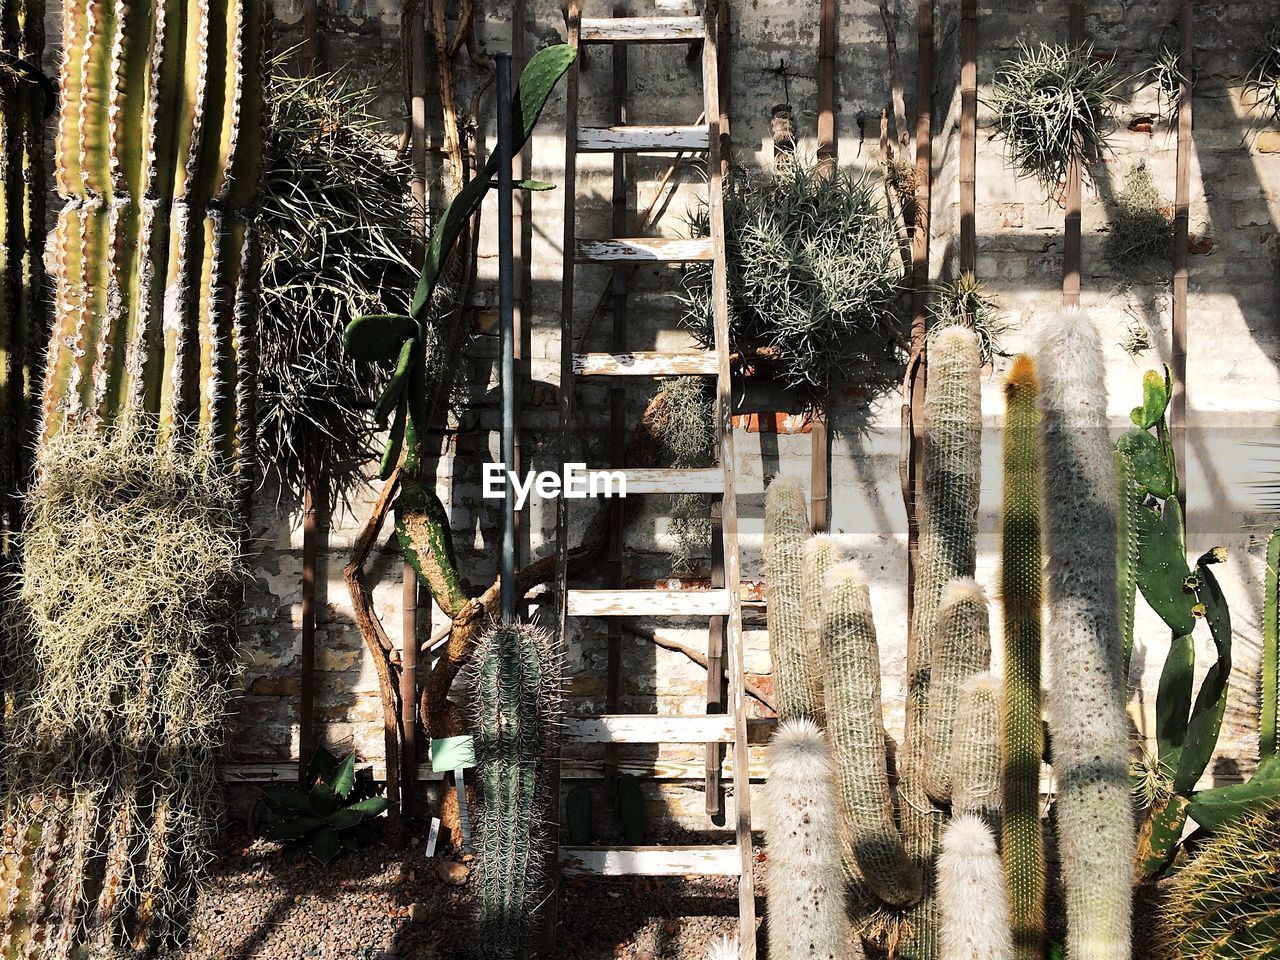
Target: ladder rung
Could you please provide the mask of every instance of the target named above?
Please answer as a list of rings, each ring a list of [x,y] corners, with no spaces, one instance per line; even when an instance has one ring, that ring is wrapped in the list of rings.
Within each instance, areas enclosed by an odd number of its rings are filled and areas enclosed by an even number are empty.
[[[730,594],[724,589],[656,590],[569,590],[566,613],[570,616],[727,616],[730,611]]]
[[[588,43],[629,42],[647,42],[652,43],[697,41],[705,38],[705,26],[702,18],[694,16],[679,17],[630,17],[581,19],[579,42]]]
[[[596,128],[580,127],[577,132],[577,148],[584,152],[658,152],[707,150],[709,146],[709,131],[707,125],[693,126],[653,126],[626,125]]]
[[[711,260],[714,256],[714,247],[711,238],[619,238],[604,240],[577,240],[576,245],[576,259],[578,263],[654,262],[666,263]]]
[[[635,352],[622,354],[593,353],[573,355],[574,374],[581,376],[619,376],[656,377],[694,375],[715,375],[718,371],[716,355],[711,352],[687,353]]]
[[[560,847],[560,857],[563,869],[568,874],[670,876],[693,875],[718,876],[737,876],[741,874],[742,852],[737,845],[718,844],[698,846],[586,847]]]
[[[564,737],[567,742],[584,743],[687,744],[702,743],[732,743],[734,738],[734,717],[728,714],[681,716],[664,716],[648,714],[612,714],[592,717],[572,717],[564,719]]]
[[[721,469],[715,468],[633,468],[611,470],[603,469],[588,471],[588,483],[591,490],[612,489],[618,485],[608,479],[610,475],[616,476],[620,474],[624,477],[626,495],[657,494],[715,494],[723,492],[724,478]],[[602,475],[599,483],[594,479],[598,475]]]

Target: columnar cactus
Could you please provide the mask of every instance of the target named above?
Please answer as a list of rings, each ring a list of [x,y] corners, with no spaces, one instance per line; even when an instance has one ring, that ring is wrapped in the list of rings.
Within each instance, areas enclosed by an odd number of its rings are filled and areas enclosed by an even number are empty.
[[[557,746],[562,658],[548,633],[526,624],[495,624],[481,639],[474,652],[467,683],[474,708],[474,737],[478,779],[484,797],[475,832],[480,919],[488,955],[498,960],[515,960],[545,893],[550,846],[546,826],[552,800],[547,766]]]
[[[822,588],[821,660],[824,665],[827,730],[830,739],[840,803],[839,825],[847,877],[860,876],[867,887],[886,903],[900,907],[910,906],[922,896],[922,872],[908,857],[895,822],[893,797],[889,786],[880,687],[880,662],[868,588],[854,564],[844,561],[831,569]]]
[[[992,831],[980,817],[972,814],[954,816],[943,832],[937,870],[937,878],[940,921],[940,960],[1012,960],[1014,952],[1000,858]]]
[[[1002,692],[999,677],[990,671],[971,675],[960,687],[954,730],[954,746],[951,754],[952,766],[951,808],[953,815],[976,814],[993,824],[997,822],[1001,808],[1001,764],[1000,747]]]
[[[991,649],[987,598],[982,588],[972,578],[960,578],[948,583],[940,604],[935,634],[924,732],[923,773],[926,791],[936,803],[945,804],[951,801],[953,734],[961,686],[971,675],[989,669]]]
[[[803,548],[810,535],[805,494],[801,485],[791,478],[777,477],[770,483],[766,493],[764,552],[764,570],[768,593],[767,625],[779,719],[783,721],[804,716],[816,720],[820,714],[820,675],[810,645],[811,635],[806,629],[805,586],[803,580]]]
[[[253,214],[262,174],[264,5],[260,0],[229,0],[193,5],[172,2],[104,8],[78,0],[64,6],[64,53],[55,178],[64,203],[55,232],[55,315],[44,386],[43,436],[55,434],[69,418],[84,418],[105,428],[123,419],[158,428],[160,440],[188,444],[204,440],[221,459],[247,476],[252,454],[256,268]]]
[[[774,960],[838,960],[861,955],[860,943],[856,940],[846,916],[839,840],[835,828],[839,815],[835,798],[832,757],[821,731],[813,721],[804,717],[781,723],[766,753],[768,775],[761,800],[767,855],[765,880],[768,894],[769,956]]]
[[[801,582],[806,635],[806,656],[809,662],[816,665],[814,683],[815,693],[815,719],[821,728],[827,728],[822,655],[822,609],[825,593],[824,586],[828,572],[842,559],[840,552],[833,539],[825,534],[816,534],[805,542],[802,561]]]
[[[1043,458],[1048,629],[1055,641],[1051,662],[1049,718],[1058,788],[1056,806],[1067,913],[1067,953],[1075,960],[1126,960],[1130,956],[1131,878],[1135,843],[1128,774],[1128,744],[1122,641],[1115,572],[1116,545],[1115,470],[1108,437],[1103,357],[1098,333],[1086,315],[1074,307],[1040,320],[1032,332],[1035,362],[1042,386],[1039,396]]]
[[[1045,851],[1040,809],[1040,771],[1044,750],[1041,667],[1042,589],[1040,443],[1037,398],[1039,388],[1034,361],[1024,354],[1015,359],[1005,383],[1006,412],[1004,426],[1000,585],[1003,614],[1004,670],[1002,728],[1002,853],[1015,950],[1018,960],[1043,960],[1045,935]]]
[[[1280,526],[1271,532],[1267,542],[1265,575],[1264,579],[1263,646],[1260,673],[1261,700],[1259,754],[1264,760],[1280,751],[1280,743],[1277,739],[1277,710],[1280,681]]]

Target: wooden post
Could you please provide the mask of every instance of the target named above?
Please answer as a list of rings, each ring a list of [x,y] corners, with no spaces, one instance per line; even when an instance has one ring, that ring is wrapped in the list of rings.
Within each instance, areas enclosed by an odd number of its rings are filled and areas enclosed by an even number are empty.
[[[418,750],[417,730],[418,720],[417,657],[418,650],[417,633],[418,578],[411,565],[405,563],[402,575],[402,602],[403,606],[400,684],[402,739],[400,754],[400,792],[402,817],[407,820],[416,814],[415,799],[417,780]]]
[[[1177,471],[1178,497],[1185,511],[1186,499],[1186,373],[1188,321],[1188,266],[1190,171],[1192,143],[1193,95],[1192,72],[1194,68],[1193,51],[1193,6],[1191,0],[1183,0],[1181,12],[1181,47],[1179,59],[1180,91],[1176,164],[1175,207],[1172,260],[1173,276],[1170,427]]]
[[[515,472],[523,477],[525,469],[522,428],[526,389],[530,379],[531,325],[524,323],[529,293],[529,263],[525,251],[525,208],[528,201],[525,190],[516,190],[513,196],[513,256],[516,266],[513,278],[513,316],[517,390],[517,417],[515,427]],[[525,0],[513,0],[511,51],[513,76],[519,78],[527,58],[525,19]],[[530,551],[530,531],[523,515],[517,512],[516,560],[518,570],[527,564]],[[518,181],[524,178],[531,148],[527,142],[513,158],[513,178]]]
[[[318,528],[317,502],[323,495],[320,473],[318,445],[322,442],[313,428],[307,427],[304,433],[303,467],[304,471],[302,565],[301,632],[299,663],[300,682],[299,691],[299,782],[305,782],[316,745],[314,729],[315,647],[315,606]]]
[[[319,0],[303,0],[303,38],[302,53],[304,69],[309,74],[316,74],[320,57],[319,34]]]
[[[977,0],[961,0],[960,16],[961,76],[961,105],[959,161],[959,208],[960,230],[959,267],[961,275],[972,279],[976,274],[976,154],[977,106]]]
[[[1080,154],[1080,144],[1076,143],[1067,169],[1065,189],[1064,248],[1062,301],[1064,306],[1078,305],[1080,300],[1081,242],[1081,226],[1082,158]],[[1068,45],[1075,49],[1083,42],[1083,10],[1080,0],[1068,0]]]
[[[820,20],[818,86],[817,154],[820,171],[829,174],[833,172],[838,159],[838,142],[835,118],[836,62],[838,39],[837,0],[821,0]],[[826,532],[830,525],[830,440],[827,417],[829,400],[825,400],[815,411],[811,426],[811,525],[814,532]]]

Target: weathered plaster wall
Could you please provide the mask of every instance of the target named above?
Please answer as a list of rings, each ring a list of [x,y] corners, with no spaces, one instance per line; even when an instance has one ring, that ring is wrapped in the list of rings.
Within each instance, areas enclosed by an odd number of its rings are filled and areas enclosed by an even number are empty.
[[[1193,552],[1221,543],[1231,548],[1222,583],[1232,604],[1237,644],[1234,687],[1218,773],[1249,768],[1252,746],[1265,510],[1255,484],[1271,474],[1265,442],[1275,439],[1280,382],[1276,367],[1280,137],[1247,112],[1236,83],[1276,11],[1273,3],[1197,3],[1196,157],[1193,166],[1189,395],[1189,520]],[[898,485],[899,398],[847,384],[832,406],[832,531],[869,574],[880,636],[889,727],[900,730],[905,649],[905,522]],[[1083,299],[1103,331],[1113,423],[1122,430],[1144,370],[1169,356],[1169,290],[1165,272],[1135,277],[1115,271],[1102,258],[1109,208],[1133,162],[1145,160],[1165,194],[1172,196],[1175,139],[1163,118],[1148,132],[1128,129],[1132,118],[1158,112],[1153,89],[1123,88],[1113,148],[1086,194]],[[249,666],[233,752],[238,761],[284,761],[295,752],[301,535],[296,520],[277,519],[265,494],[256,520],[262,549],[243,637]],[[978,271],[1013,325],[1003,344],[1010,356],[1022,347],[1021,322],[1059,302],[1062,211],[1006,168],[985,107],[980,112],[978,171]],[[770,163],[769,108],[789,97],[804,150],[812,150],[816,115],[817,1],[757,0],[733,3],[733,138],[739,163]],[[498,509],[480,496],[480,464],[497,456],[494,316],[495,236],[490,212],[485,221],[476,304],[478,336],[466,362],[471,394],[437,473],[467,575],[478,586],[495,574]],[[318,688],[321,734],[334,745],[354,744],[366,760],[381,759],[381,731],[375,676],[354,625],[340,570],[368,506],[367,498],[333,519],[323,557]],[[532,381],[523,420],[534,466],[549,467],[556,420],[563,195],[554,190],[531,197]],[[877,175],[880,112],[891,100],[883,21],[878,4],[841,0],[838,108],[841,163]],[[957,3],[938,0],[939,62],[935,132],[934,275],[952,275],[957,239]],[[328,54],[388,90],[382,101],[398,130],[399,3],[366,0],[331,15]],[[744,577],[758,581],[764,480],[780,472],[809,478],[810,436],[739,429],[737,443]],[[624,710],[699,710],[705,675],[682,657],[631,637],[624,642]],[[632,59],[633,121],[693,122],[699,112],[697,73],[685,64],[683,49],[637,51]],[[1178,3],[1139,3],[1087,2],[1087,35],[1125,71],[1136,71],[1167,31]],[[1058,41],[1066,34],[1061,4],[1014,1],[980,5],[980,84],[1023,42]],[[993,588],[998,552],[1001,379],[1009,358],[1001,356],[984,379],[984,477],[978,580]],[[688,341],[670,297],[677,279],[669,269],[644,269],[632,281],[632,348],[677,349]],[[586,623],[573,635],[569,709],[588,713],[602,707],[604,644],[600,626]],[[610,179],[607,157],[583,157],[579,173],[579,236],[607,236]],[[638,584],[666,575],[661,514],[649,510],[628,533],[628,576]],[[533,139],[531,176],[559,183],[563,164],[564,103],[557,94]],[[1167,637],[1152,616],[1142,615],[1134,669],[1147,716]],[[655,812],[676,813],[688,827],[706,827],[700,779],[652,785]],[[608,440],[604,393],[580,390],[582,460],[603,465]],[[392,637],[400,624],[399,560],[385,541],[374,555],[377,603]],[[608,54],[597,51],[583,80],[583,118],[607,119]],[[555,0],[530,0],[527,39],[531,49],[563,37],[563,17]],[[678,233],[695,194],[699,172],[687,165],[678,172],[679,193],[662,207],[661,233]],[[909,113],[914,99],[914,5],[895,0]],[[633,164],[632,213],[646,208],[668,161],[652,157]],[[490,2],[476,30],[482,48],[506,49],[511,25],[503,3]],[[606,279],[604,270],[579,270],[576,324],[581,329]],[[553,504],[534,503],[529,522],[534,555],[550,550]],[[764,631],[748,629],[747,669],[767,686],[770,668]],[[1120,347],[1134,327],[1149,331],[1153,346],[1133,357]],[[663,751],[662,762],[701,766],[700,746]],[[278,4],[281,37],[297,37],[295,3]],[[594,324],[587,349],[607,349],[607,319]],[[418,628],[423,639],[444,623],[424,610]],[[753,387],[745,410],[778,405]],[[587,13],[606,16],[612,4],[586,0]],[[653,0],[634,0],[633,13],[651,12]],[[646,398],[639,386],[629,400],[637,413]],[[700,632],[674,631],[685,642],[700,643]]]

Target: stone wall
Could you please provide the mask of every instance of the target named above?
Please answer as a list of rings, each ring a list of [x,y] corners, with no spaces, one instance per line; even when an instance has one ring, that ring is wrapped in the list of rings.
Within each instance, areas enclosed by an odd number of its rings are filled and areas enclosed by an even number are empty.
[[[1254,750],[1263,539],[1270,516],[1257,483],[1268,480],[1280,385],[1276,365],[1280,135],[1248,110],[1237,82],[1271,20],[1272,4],[1198,3],[1195,155],[1192,170],[1188,501],[1192,552],[1222,543],[1231,550],[1221,578],[1233,611],[1237,655],[1232,698],[1214,777],[1249,769]],[[1122,86],[1111,150],[1095,168],[1085,197],[1083,299],[1104,334],[1112,423],[1121,431],[1145,370],[1170,356],[1168,270],[1133,275],[1110,267],[1103,256],[1109,213],[1133,163],[1146,162],[1166,196],[1173,193],[1175,138],[1151,87]],[[1001,355],[984,378],[984,487],[978,579],[993,590],[998,552],[1001,377],[1022,341],[1022,321],[1058,304],[1062,249],[1062,210],[1006,167],[985,106],[980,109],[977,178],[978,271],[1010,323]],[[901,731],[905,656],[905,522],[898,482],[900,397],[851,382],[840,389],[832,405],[832,530],[869,575],[880,636],[888,728]],[[273,494],[263,492],[256,521],[262,552],[243,634],[247,671],[232,754],[238,763],[288,761],[295,753],[301,549],[297,516],[278,517]],[[771,163],[770,107],[787,99],[795,108],[801,151],[812,151],[816,119],[817,1],[733,3],[733,139],[738,163]],[[478,586],[495,576],[499,503],[480,497],[480,465],[497,456],[495,296],[496,242],[492,212],[486,211],[475,312],[477,335],[466,361],[470,396],[439,464],[438,479],[467,577]],[[317,691],[321,736],[336,748],[354,745],[365,760],[380,762],[382,741],[376,679],[355,627],[341,571],[370,496],[332,517],[322,558]],[[553,190],[530,198],[532,380],[522,419],[533,466],[550,467],[556,423],[563,194]],[[889,58],[878,4],[841,0],[837,106],[841,164],[878,177],[880,112],[890,103]],[[736,438],[744,578],[758,582],[764,480],[779,472],[809,478],[811,440],[797,421],[744,415],[787,406],[775,390],[750,384]],[[939,0],[935,144],[934,276],[953,276],[957,242],[958,20],[955,0]],[[345,61],[381,89],[393,130],[398,130],[399,4],[369,0],[331,11],[326,42],[331,62]],[[704,701],[704,673],[683,657],[631,636],[624,641],[623,709],[696,712]],[[1127,74],[1141,70],[1160,41],[1171,42],[1176,3],[1139,4],[1087,2],[1087,36]],[[637,50],[632,57],[633,122],[693,122],[698,115],[697,76],[679,48]],[[1024,42],[1057,42],[1066,35],[1062,3],[980,3],[980,85]],[[689,341],[670,295],[679,283],[670,269],[643,269],[632,280],[632,348],[678,349]],[[604,636],[599,624],[587,623],[570,638],[570,711],[595,712],[603,703]],[[647,509],[628,534],[627,576],[637,584],[666,576],[668,542],[660,510]],[[1135,718],[1149,731],[1155,685],[1167,640],[1163,626],[1142,610],[1135,656]],[[610,180],[607,157],[583,157],[578,180],[579,236],[607,236]],[[533,139],[530,176],[559,183],[563,167],[564,103],[557,93]],[[672,815],[692,829],[707,827],[700,779],[648,783],[656,815]],[[377,605],[390,634],[400,635],[399,558],[385,541],[373,557]],[[582,460],[604,465],[608,426],[602,389],[580,389]],[[582,81],[584,122],[608,119],[608,53],[599,49]],[[687,164],[675,176],[680,189],[661,208],[660,232],[679,233],[695,201],[699,172]],[[526,35],[530,50],[563,37],[563,16],[554,0],[530,0]],[[893,0],[909,114],[914,96],[914,4]],[[648,207],[669,160],[649,157],[631,164],[633,214]],[[503,3],[488,2],[476,29],[482,49],[507,49],[511,26]],[[636,762],[666,771],[700,768],[702,747],[636,752]],[[554,504],[534,502],[528,518],[534,556],[551,550]],[[580,331],[607,279],[600,268],[582,268],[577,279]],[[767,687],[770,669],[764,630],[748,628],[747,670]],[[281,39],[296,38],[299,9],[288,2],[277,7]],[[593,326],[587,349],[607,349],[607,318]],[[422,610],[418,636],[425,639],[445,621]],[[637,414],[647,396],[638,385],[627,401]],[[611,4],[586,0],[587,14],[607,15]],[[702,633],[676,630],[671,636],[700,645]],[[1213,657],[1204,637],[1198,652],[1203,670]],[[635,0],[633,13],[652,12],[652,0]],[[491,145],[490,121],[482,120],[480,137]]]

